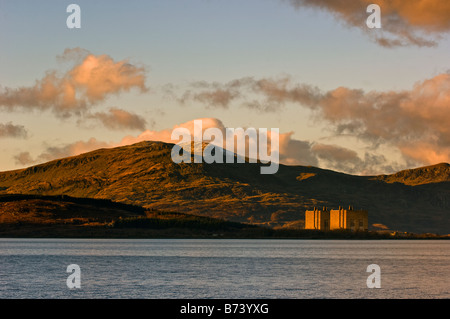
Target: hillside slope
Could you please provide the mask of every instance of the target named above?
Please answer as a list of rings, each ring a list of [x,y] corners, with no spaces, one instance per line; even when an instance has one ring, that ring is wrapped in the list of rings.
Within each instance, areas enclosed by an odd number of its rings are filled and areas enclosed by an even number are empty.
[[[257,226],[231,222],[218,219],[174,212],[163,212],[106,200],[86,198],[76,198],[63,195],[59,196],[31,195],[0,195],[0,237],[21,237],[84,238],[138,238],[167,237],[171,238],[182,237],[208,237],[216,235],[238,236],[264,235],[266,230]]]
[[[312,167],[280,165],[278,173],[271,175],[260,175],[260,164],[173,164],[170,155],[173,145],[160,142],[143,142],[132,145],[109,149],[102,149],[77,156],[53,161],[24,169],[0,173],[0,194],[21,194],[64,195],[104,199],[161,210],[174,211],[227,219],[233,221],[280,226],[296,223],[301,225],[304,218],[304,211],[315,206],[335,207],[352,205],[356,208],[363,208],[369,210],[369,224],[383,224],[394,230],[420,232],[450,233],[450,182],[440,173],[444,164],[431,167],[412,170],[407,175],[355,176]],[[424,177],[424,170],[429,174]]]

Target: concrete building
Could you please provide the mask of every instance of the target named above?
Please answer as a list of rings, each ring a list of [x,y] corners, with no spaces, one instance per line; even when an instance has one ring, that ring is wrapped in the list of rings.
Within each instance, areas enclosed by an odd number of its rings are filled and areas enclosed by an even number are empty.
[[[330,229],[330,211],[325,207],[324,206],[322,210],[320,210],[315,207],[314,206],[314,210],[310,211],[308,209],[305,213],[305,229],[309,229],[328,230]]]
[[[314,210],[307,210],[305,213],[305,229],[332,230],[345,229],[355,231],[368,231],[368,212],[365,210],[354,210],[353,206],[349,206],[348,210],[341,207],[336,210],[328,210],[327,206],[320,210],[314,207]]]

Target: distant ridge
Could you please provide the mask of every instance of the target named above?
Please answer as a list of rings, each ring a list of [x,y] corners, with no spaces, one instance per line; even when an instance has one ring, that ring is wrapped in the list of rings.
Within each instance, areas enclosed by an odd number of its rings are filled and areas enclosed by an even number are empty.
[[[414,186],[432,183],[446,182],[450,182],[450,164],[446,163],[442,163],[434,165],[422,167],[413,169],[409,169],[398,172],[394,174],[388,175],[384,175],[378,176],[378,179],[382,180],[388,183],[392,183],[396,182]]]
[[[391,175],[369,176],[357,176],[313,167],[280,165],[278,173],[271,175],[261,175],[259,163],[231,164],[202,164],[173,163],[170,156],[173,144],[147,141],[131,145],[107,149],[101,149],[76,156],[60,159],[23,169],[0,173],[0,194],[66,195],[76,197],[103,199],[165,211],[172,211],[275,227],[302,227],[305,210],[317,206],[335,207],[352,205],[356,208],[363,208],[369,210],[369,224],[379,224],[392,230],[419,232],[450,233],[450,195],[449,164],[442,164],[402,171]]]

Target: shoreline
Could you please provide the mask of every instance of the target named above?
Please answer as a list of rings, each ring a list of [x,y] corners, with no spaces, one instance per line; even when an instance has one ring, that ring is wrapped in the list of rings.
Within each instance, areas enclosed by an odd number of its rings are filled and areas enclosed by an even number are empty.
[[[418,234],[401,232],[371,231],[360,232],[342,231],[322,231],[298,229],[274,229],[258,227],[254,228],[228,229],[218,229],[214,230],[202,229],[178,228],[164,228],[160,229],[150,228],[115,228],[98,226],[50,225],[52,226],[38,225],[22,225],[12,224],[6,225],[0,225],[0,238],[24,238],[43,239],[47,238],[62,239],[285,239],[326,240],[446,240],[450,239],[450,235],[426,234]]]

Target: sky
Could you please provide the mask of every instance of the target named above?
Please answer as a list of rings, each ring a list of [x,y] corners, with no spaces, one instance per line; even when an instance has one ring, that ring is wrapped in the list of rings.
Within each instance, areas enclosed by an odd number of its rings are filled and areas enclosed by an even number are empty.
[[[191,127],[194,120],[203,119],[205,128],[278,128],[280,133],[280,162],[289,165],[310,165],[358,175],[388,174],[404,169],[450,161],[450,36],[450,2],[442,0],[383,1],[367,0],[343,1],[331,0],[245,0],[90,1],[72,0],[18,1],[0,0],[0,167],[0,171],[18,169],[100,148],[121,146],[145,140],[169,141],[172,130],[177,127]],[[70,14],[65,10],[72,2],[81,8],[81,28],[68,29],[66,21]],[[366,21],[370,15],[365,8],[372,3],[380,6],[381,28],[368,28]]]

